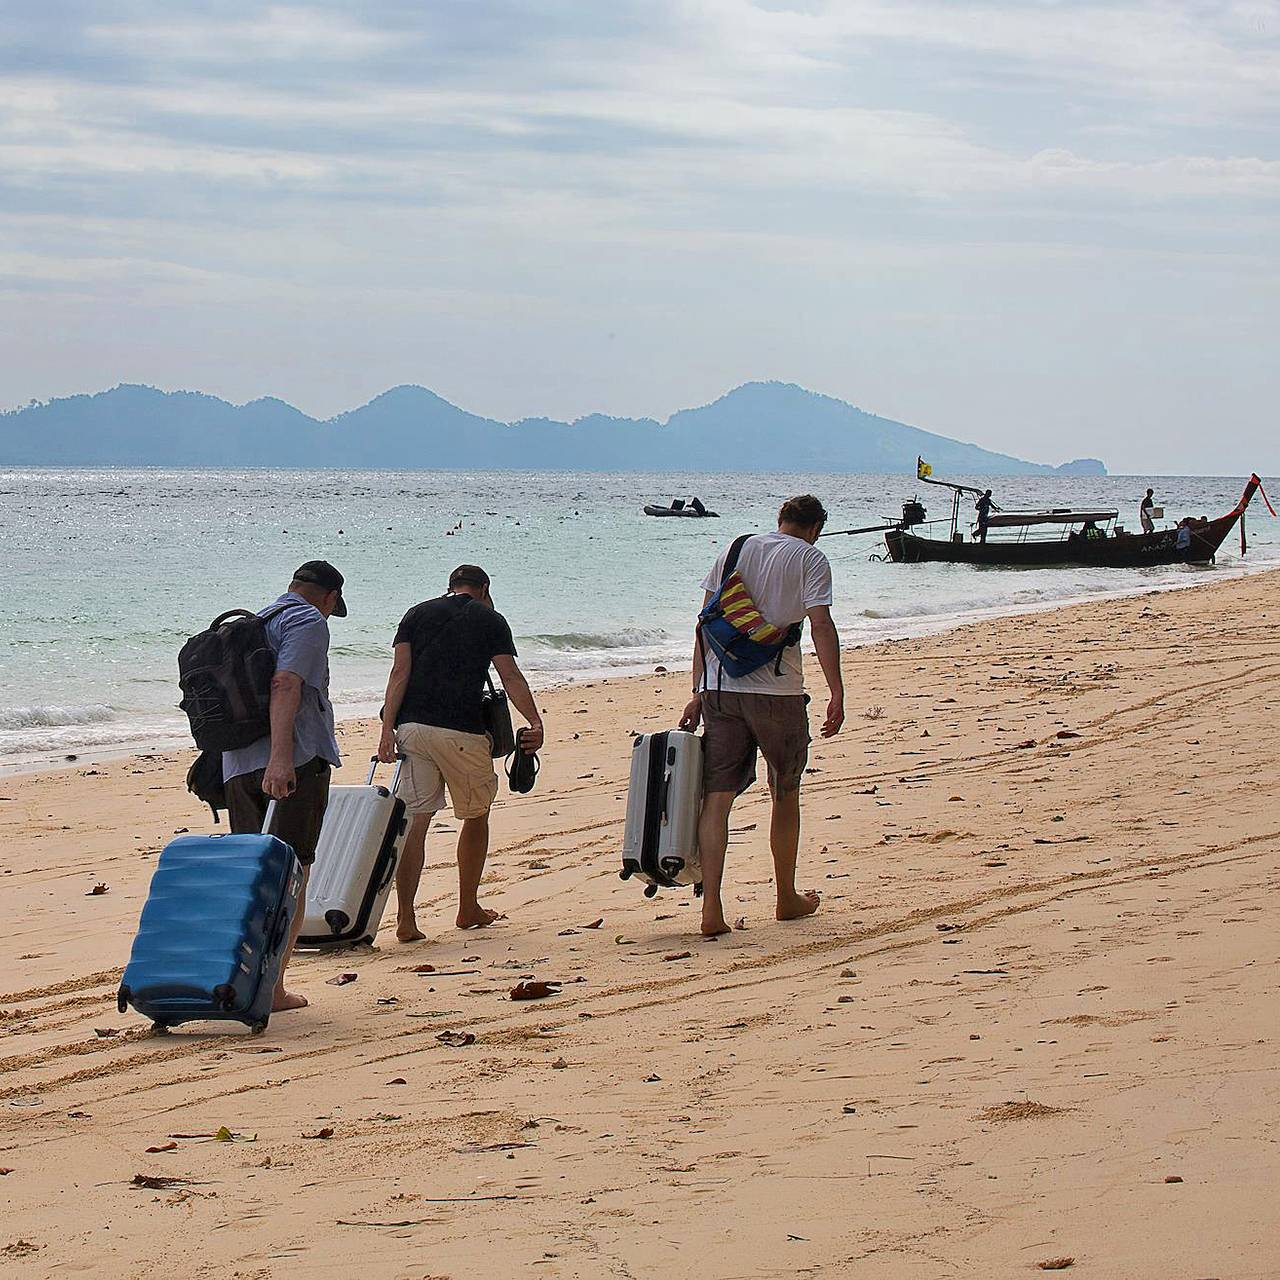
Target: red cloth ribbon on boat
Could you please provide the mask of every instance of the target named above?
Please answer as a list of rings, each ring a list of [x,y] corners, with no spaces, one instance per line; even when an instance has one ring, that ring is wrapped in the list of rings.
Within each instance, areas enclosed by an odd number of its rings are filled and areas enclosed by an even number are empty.
[[[1260,478],[1254,476],[1257,481],[1257,487],[1270,514],[1275,517],[1277,514],[1264,491]]]

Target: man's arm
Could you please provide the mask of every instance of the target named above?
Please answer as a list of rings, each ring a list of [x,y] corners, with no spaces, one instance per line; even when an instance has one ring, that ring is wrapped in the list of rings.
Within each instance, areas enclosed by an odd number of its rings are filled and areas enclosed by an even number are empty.
[[[407,642],[399,642],[393,646],[393,664],[386,688],[382,716],[382,729],[377,758],[384,762],[393,763],[396,757],[395,727],[410,677],[412,666],[411,645]]]
[[[271,681],[270,692],[270,757],[264,773],[262,788],[264,793],[272,799],[283,800],[296,788],[296,780],[293,758],[294,746],[294,723],[301,699],[303,684],[302,678],[291,670],[277,670]]]
[[[544,739],[543,725],[540,714],[526,680],[519,668],[513,655],[501,654],[494,656],[492,661],[510,700],[527,721],[529,729],[519,734],[519,742],[525,752],[531,754],[542,746]]]
[[[844,721],[844,694],[838,633],[827,605],[811,607],[807,612],[816,653],[828,687],[830,696],[826,717],[821,732],[825,739],[838,733]]]
[[[692,696],[683,713],[678,728],[689,731],[695,731],[701,719],[701,689],[705,669],[702,645],[695,627],[692,667]],[[714,593],[708,590],[704,594],[703,610],[711,599]]]

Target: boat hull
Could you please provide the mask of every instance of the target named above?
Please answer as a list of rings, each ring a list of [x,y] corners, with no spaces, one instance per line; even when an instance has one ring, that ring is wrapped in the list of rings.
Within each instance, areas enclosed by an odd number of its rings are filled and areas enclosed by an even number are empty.
[[[889,557],[897,563],[945,562],[987,567],[1037,568],[1066,567],[1133,568],[1184,563],[1211,564],[1217,551],[1238,520],[1238,511],[1193,530],[1189,547],[1178,548],[1176,530],[1160,531],[1150,534],[1123,534],[1106,538],[1032,542],[954,542],[920,537],[903,530],[889,530],[885,536]]]
[[[709,511],[701,514],[691,509],[674,510],[670,508],[651,505],[646,505],[643,509],[645,515],[653,517],[666,517],[700,519],[709,518],[718,518],[718,513]]]

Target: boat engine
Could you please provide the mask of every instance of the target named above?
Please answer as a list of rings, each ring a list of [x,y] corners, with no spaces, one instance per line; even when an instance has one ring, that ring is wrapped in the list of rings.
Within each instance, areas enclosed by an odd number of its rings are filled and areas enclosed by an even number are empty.
[[[901,528],[907,528],[924,523],[926,518],[926,508],[917,498],[903,503],[902,511]]]

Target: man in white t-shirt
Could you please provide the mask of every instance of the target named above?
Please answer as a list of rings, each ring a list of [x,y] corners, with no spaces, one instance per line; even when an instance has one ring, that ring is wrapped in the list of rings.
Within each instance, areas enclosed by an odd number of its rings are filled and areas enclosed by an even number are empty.
[[[776,918],[785,921],[812,915],[820,905],[817,892],[798,893],[794,884],[800,831],[800,785],[807,762],[810,734],[799,644],[784,649],[780,664],[772,661],[740,678],[723,673],[711,648],[695,642],[692,700],[686,709],[680,727],[691,730],[704,723],[704,802],[698,832],[703,882],[702,932],[708,937],[728,932],[720,894],[731,808],[737,796],[755,781],[757,751],[765,757],[773,803],[770,836],[777,890]],[[809,619],[815,650],[830,692],[822,737],[832,737],[843,725],[844,711],[838,635],[830,613],[833,585],[829,561],[815,545],[828,517],[820,501],[810,494],[788,499],[779,512],[777,532],[751,537],[742,546],[736,568],[764,620],[783,630]],[[702,583],[707,603],[720,587],[729,549],[725,551]]]

